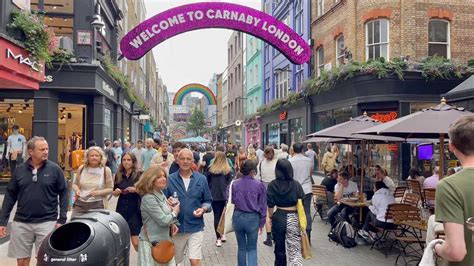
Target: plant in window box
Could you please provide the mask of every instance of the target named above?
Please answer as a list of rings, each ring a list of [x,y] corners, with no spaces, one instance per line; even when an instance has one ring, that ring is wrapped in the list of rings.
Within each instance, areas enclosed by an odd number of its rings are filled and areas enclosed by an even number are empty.
[[[51,56],[54,51],[49,49],[54,47],[54,40],[51,39],[51,34],[48,30],[47,26],[43,23],[44,16],[38,13],[20,12],[12,12],[12,21],[8,26],[10,30],[20,32],[20,36],[25,38],[19,39],[22,43],[27,51],[30,52],[32,59],[39,62],[44,60],[47,65],[51,62]]]
[[[421,68],[422,74],[427,80],[440,79],[448,79],[453,78],[453,75],[459,78],[462,76],[461,72],[457,71],[456,67],[452,62],[452,61],[443,57],[435,56],[437,55],[426,58],[424,61],[423,59]]]

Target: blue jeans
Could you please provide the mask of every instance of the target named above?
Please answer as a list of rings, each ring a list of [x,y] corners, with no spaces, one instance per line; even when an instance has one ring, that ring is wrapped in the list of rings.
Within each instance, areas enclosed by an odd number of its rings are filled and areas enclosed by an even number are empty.
[[[257,246],[258,230],[260,218],[259,214],[255,212],[250,213],[237,210],[235,210],[233,216],[233,225],[237,241],[238,247],[238,266],[257,266]]]

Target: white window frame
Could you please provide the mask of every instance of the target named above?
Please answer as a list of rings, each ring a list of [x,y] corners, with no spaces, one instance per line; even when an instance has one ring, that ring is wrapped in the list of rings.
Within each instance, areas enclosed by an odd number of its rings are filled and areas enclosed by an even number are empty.
[[[344,36],[342,33],[341,35],[337,37],[335,41],[336,49],[335,53],[336,55],[336,67],[338,67],[341,63],[341,58],[343,59],[345,55],[343,51],[344,49],[345,41]],[[341,40],[342,39],[343,41],[344,46],[340,49],[339,48],[339,43]]]
[[[390,20],[386,19],[377,19],[375,20],[371,20],[365,23],[365,34],[366,56],[366,60],[368,60],[372,58],[370,58],[369,57],[369,47],[375,46],[377,45],[381,46],[382,45],[387,45],[387,56],[383,58],[387,60],[389,60],[390,56]],[[387,41],[382,43],[379,39],[379,42],[370,44],[368,43],[369,39],[369,31],[368,33],[369,28],[369,24],[374,23],[377,21],[383,21],[383,20],[387,21]],[[381,34],[381,31],[378,32]],[[376,59],[377,58],[373,58],[372,59]]]
[[[318,0],[317,5],[317,15],[318,17],[323,15],[324,13],[324,0]]]
[[[289,86],[288,73],[287,68],[283,68],[283,70],[275,73],[275,84],[276,94],[276,99],[282,99],[287,97],[288,93],[288,84]]]
[[[324,47],[322,46],[316,50],[316,57],[317,73],[317,77],[319,77],[324,69],[325,62],[324,61]],[[322,50],[322,59],[320,53]]]
[[[429,51],[429,45],[432,44],[440,44],[447,45],[447,51],[446,56],[447,54],[447,59],[449,59],[451,58],[450,43],[450,23],[448,20],[440,19],[430,19],[430,20],[428,24],[428,53]],[[430,35],[429,28],[429,24],[432,21],[441,21],[447,23],[447,42],[430,42],[429,39],[429,33]]]
[[[305,24],[304,26],[305,20],[304,22],[303,2],[305,1],[301,0],[299,0],[296,2],[295,11],[295,32],[296,32],[301,35],[303,35],[305,28]]]

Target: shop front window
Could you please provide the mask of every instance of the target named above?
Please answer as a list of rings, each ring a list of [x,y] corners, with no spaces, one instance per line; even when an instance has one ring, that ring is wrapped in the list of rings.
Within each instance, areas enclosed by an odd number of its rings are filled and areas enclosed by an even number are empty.
[[[410,103],[410,113],[412,113],[423,110],[423,109],[427,109],[431,107],[433,107],[439,104],[440,103],[431,102],[433,103]]]
[[[303,127],[302,118],[294,118],[296,119],[291,119],[290,121],[291,139],[290,144],[297,143],[302,143],[303,139]]]
[[[108,139],[112,139],[112,111],[109,109],[105,108],[104,111],[104,138]]]
[[[48,28],[52,29],[55,35],[57,44],[60,48],[64,49],[69,52],[73,53],[74,27],[74,0],[31,0],[31,10],[36,11],[43,10],[46,14],[44,18],[44,24],[48,26]],[[81,38],[85,38],[85,36],[81,36]],[[79,42],[82,41],[87,42],[81,39]]]
[[[352,106],[347,106],[349,107],[344,107],[336,109],[333,110],[333,115],[335,125],[336,124],[338,124],[349,121],[352,116]]]
[[[268,125],[267,124],[268,143],[266,144],[274,144],[278,145],[280,142],[280,127],[279,123],[273,123]]]
[[[315,125],[314,132],[327,128],[333,125],[332,110],[327,110],[329,111],[325,111],[316,113],[315,118]]]

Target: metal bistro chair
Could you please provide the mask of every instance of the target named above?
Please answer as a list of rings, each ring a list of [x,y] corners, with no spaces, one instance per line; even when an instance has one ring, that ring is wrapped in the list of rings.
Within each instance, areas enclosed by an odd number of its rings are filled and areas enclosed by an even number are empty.
[[[420,200],[420,195],[413,193],[406,193],[402,201],[402,203],[411,205],[412,206],[418,207]]]
[[[436,188],[427,188],[423,190],[424,197],[424,206],[430,210],[431,211],[433,211],[435,206],[435,202]]]
[[[326,207],[329,208],[329,196],[326,187],[322,185],[312,185],[313,203],[314,208],[316,212],[315,213],[312,218],[313,222],[318,213],[323,221],[325,218],[323,214],[324,212],[324,206],[328,206]],[[318,205],[321,205],[321,210],[319,213],[318,209]],[[327,224],[327,220],[326,218],[326,222]]]
[[[400,186],[396,187],[396,188],[394,192],[394,197],[397,202],[401,202],[403,199],[407,188],[404,186]]]

